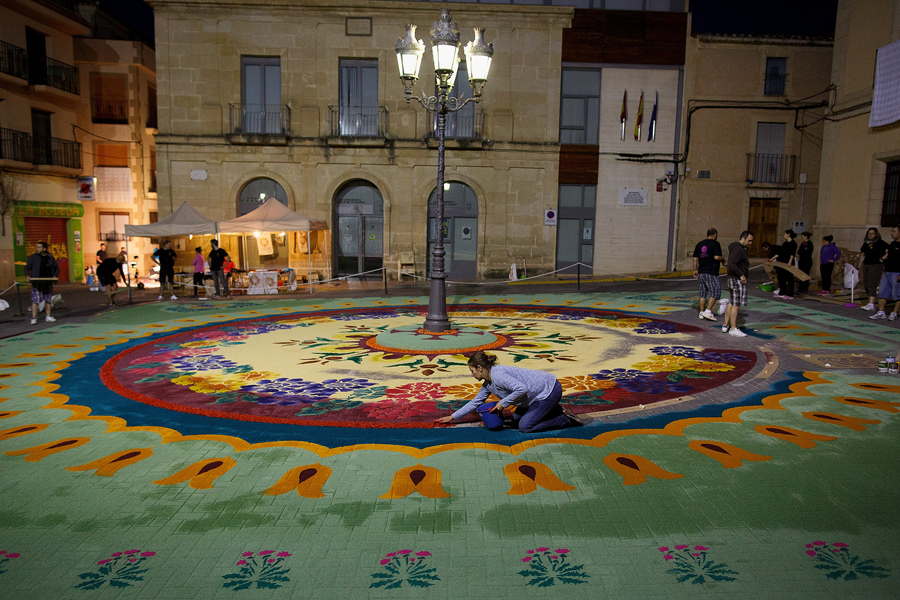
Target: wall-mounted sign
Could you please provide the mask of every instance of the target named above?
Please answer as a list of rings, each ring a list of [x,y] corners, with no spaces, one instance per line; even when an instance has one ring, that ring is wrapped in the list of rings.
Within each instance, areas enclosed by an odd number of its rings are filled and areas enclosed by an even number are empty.
[[[207,180],[208,176],[207,170],[203,169],[196,170],[191,170],[190,174],[191,180],[198,180],[203,181]]]
[[[648,191],[645,189],[631,189],[621,188],[620,193],[619,206],[648,206]]]
[[[558,219],[558,212],[554,209],[546,209],[544,217],[544,225],[556,226]]]
[[[698,171],[698,179],[710,179],[710,171],[706,170],[702,170]]]
[[[77,177],[77,199],[80,201],[91,201],[95,200],[95,178],[91,175],[86,177]]]

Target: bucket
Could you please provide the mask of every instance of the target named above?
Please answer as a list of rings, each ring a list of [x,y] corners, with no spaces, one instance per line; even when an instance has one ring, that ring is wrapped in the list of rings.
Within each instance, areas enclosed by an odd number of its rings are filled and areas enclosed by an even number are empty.
[[[500,413],[491,413],[490,411],[494,408],[497,403],[495,402],[489,402],[478,407],[477,411],[483,420],[485,428],[489,430],[498,430],[503,428],[503,419]]]
[[[761,292],[762,291],[769,292],[773,292],[774,290],[774,284],[772,283],[764,283],[760,285]]]

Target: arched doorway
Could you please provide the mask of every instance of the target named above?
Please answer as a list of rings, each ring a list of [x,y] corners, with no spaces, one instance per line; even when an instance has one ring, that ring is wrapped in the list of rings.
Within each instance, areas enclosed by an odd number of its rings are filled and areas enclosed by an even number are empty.
[[[336,223],[334,241],[335,270],[338,276],[354,275],[380,269],[383,264],[383,199],[378,189],[368,181],[358,180],[346,184],[337,194],[334,204],[334,223]],[[380,272],[368,273],[365,278],[379,279],[383,276]]]
[[[464,183],[458,182],[447,182],[444,188],[444,223],[443,228],[445,256],[444,271],[456,279],[474,279],[477,275],[477,241],[478,219],[478,200],[474,190]],[[431,269],[436,207],[436,190],[433,190],[428,202],[428,264]]]
[[[251,212],[260,206],[267,200],[273,197],[280,201],[283,205],[288,206],[288,201],[286,192],[282,186],[277,182],[269,178],[262,177],[249,181],[241,190],[238,200],[238,216],[242,216]]]

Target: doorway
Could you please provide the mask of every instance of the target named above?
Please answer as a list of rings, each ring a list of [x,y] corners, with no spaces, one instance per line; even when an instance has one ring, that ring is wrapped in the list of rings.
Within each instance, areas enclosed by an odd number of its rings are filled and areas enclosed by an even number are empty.
[[[443,242],[445,253],[444,272],[458,279],[473,279],[477,278],[478,200],[474,190],[462,182],[445,182],[444,203]],[[434,241],[437,195],[435,189],[428,200],[428,248],[427,252],[429,271],[432,267],[432,254]]]
[[[355,275],[365,273],[364,279],[379,279],[383,276],[379,270],[383,265],[383,234],[384,224],[383,199],[378,189],[372,184],[366,181],[356,181],[348,184],[338,193],[334,205],[334,220],[336,224],[335,249],[335,270],[338,276]]]
[[[747,229],[754,233],[754,243],[749,247],[749,256],[768,258],[767,254],[762,249],[762,243],[767,242],[774,245],[782,243],[778,226],[780,199],[776,198],[750,198],[748,224]]]

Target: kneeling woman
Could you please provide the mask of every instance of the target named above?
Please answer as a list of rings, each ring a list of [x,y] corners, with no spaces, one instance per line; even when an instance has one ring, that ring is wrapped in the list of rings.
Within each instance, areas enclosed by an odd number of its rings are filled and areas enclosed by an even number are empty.
[[[548,373],[516,367],[499,366],[497,357],[478,351],[469,358],[468,364],[472,377],[484,383],[475,398],[451,415],[436,419],[436,423],[450,423],[473,412],[488,399],[492,393],[500,399],[490,412],[498,412],[514,404],[518,409],[514,417],[518,422],[518,430],[525,433],[536,432],[565,427],[576,422],[565,414],[559,405],[562,394],[562,388],[555,376]]]

